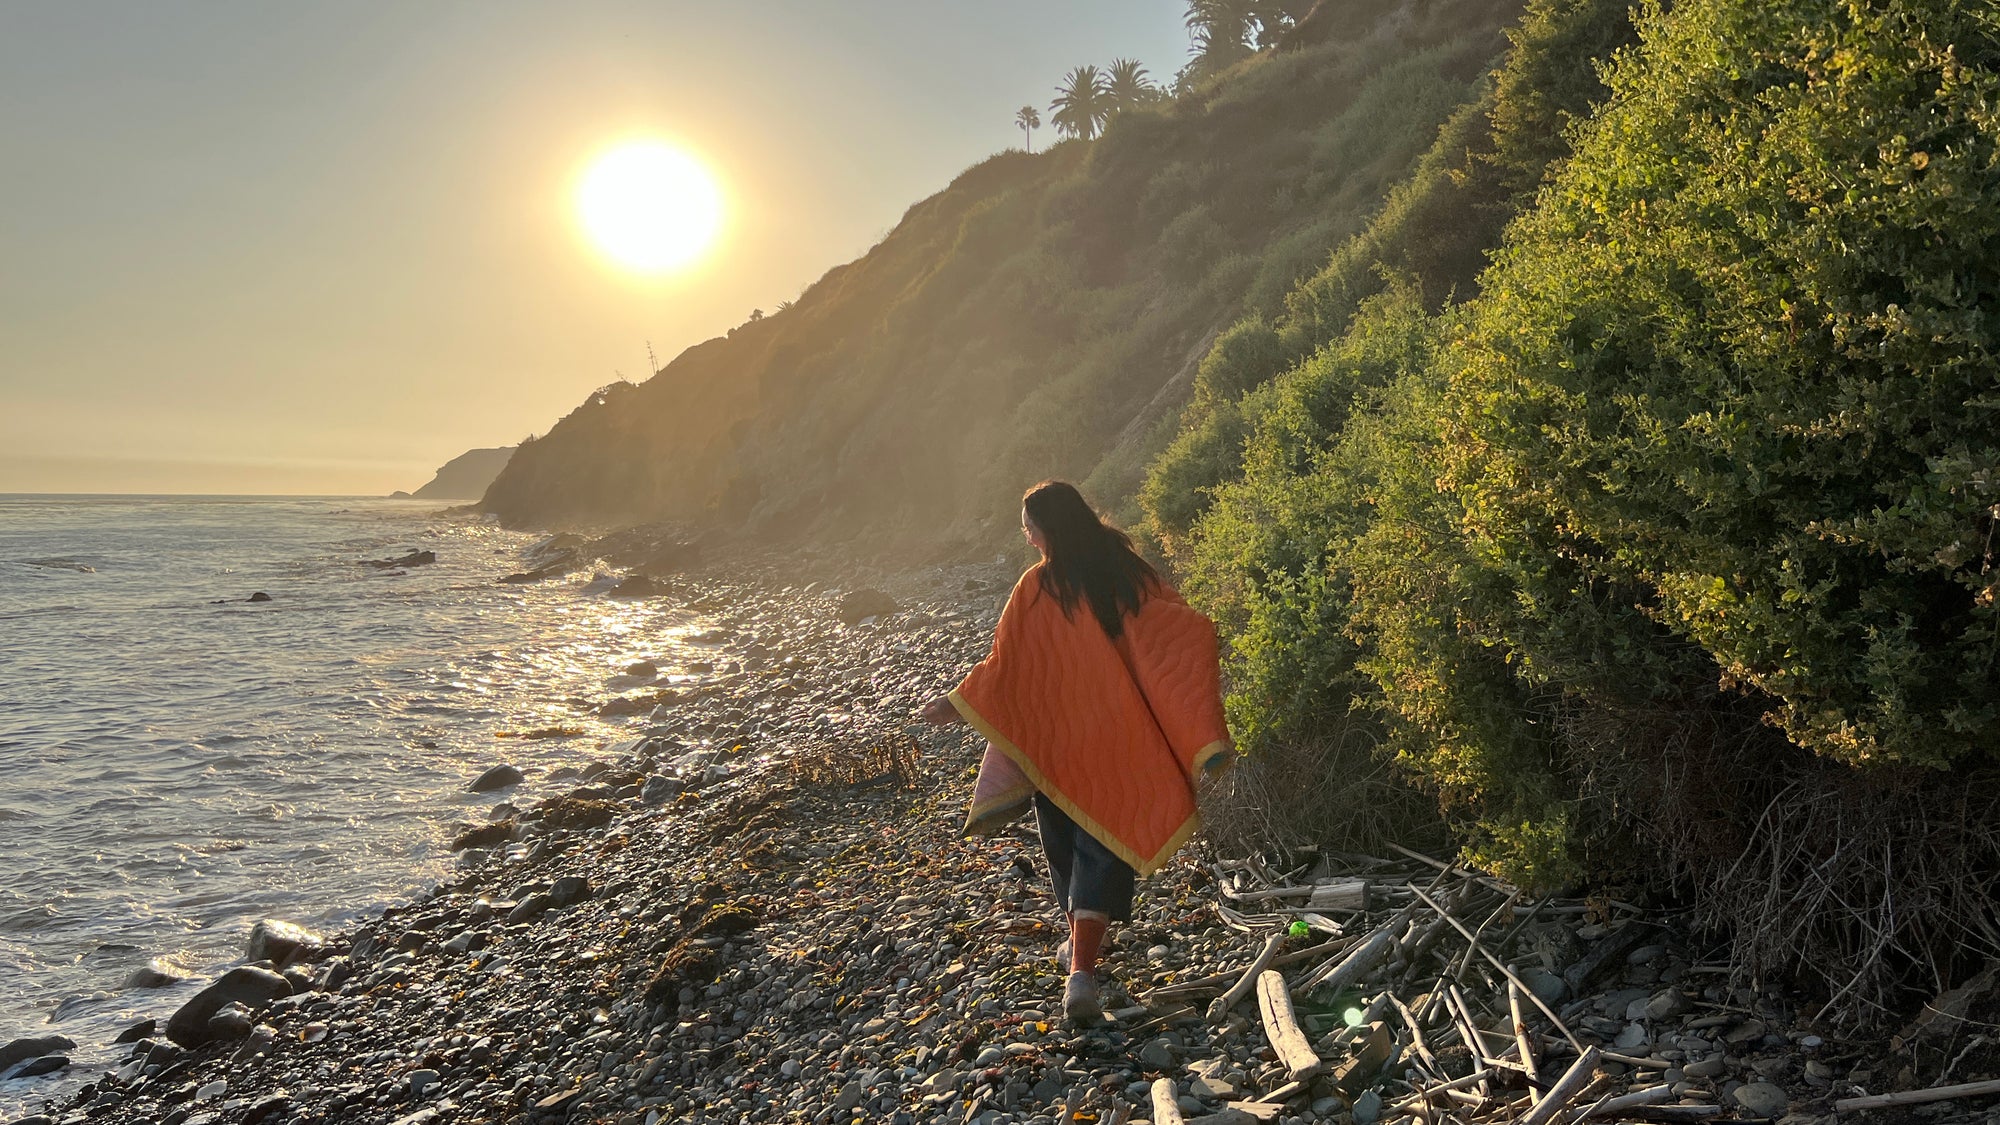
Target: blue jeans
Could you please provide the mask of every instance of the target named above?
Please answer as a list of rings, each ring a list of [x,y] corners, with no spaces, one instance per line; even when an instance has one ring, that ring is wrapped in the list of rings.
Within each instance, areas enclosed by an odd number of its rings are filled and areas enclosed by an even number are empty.
[[[1040,836],[1056,897],[1065,912],[1084,910],[1101,912],[1114,921],[1130,921],[1137,872],[1084,830],[1043,794],[1036,792],[1034,802]]]

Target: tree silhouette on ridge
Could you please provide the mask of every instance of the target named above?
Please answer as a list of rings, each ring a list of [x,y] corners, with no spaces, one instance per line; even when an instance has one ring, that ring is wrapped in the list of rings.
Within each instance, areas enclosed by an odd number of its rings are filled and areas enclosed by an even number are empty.
[[[1015,120],[1017,125],[1023,131],[1026,142],[1026,150],[1032,154],[1032,130],[1039,127],[1042,123],[1038,110],[1033,105],[1026,105],[1018,109]]]
[[[1113,108],[1108,93],[1105,76],[1093,65],[1084,65],[1071,70],[1057,89],[1057,96],[1051,104],[1051,121],[1058,131],[1066,135],[1087,140],[1095,138],[1101,131]]]

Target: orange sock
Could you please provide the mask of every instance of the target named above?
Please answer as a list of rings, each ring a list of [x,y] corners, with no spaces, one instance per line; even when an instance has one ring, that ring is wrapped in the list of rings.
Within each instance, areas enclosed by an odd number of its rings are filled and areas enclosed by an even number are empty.
[[[1108,915],[1094,911],[1079,910],[1072,913],[1071,930],[1071,972],[1094,972],[1109,923]]]

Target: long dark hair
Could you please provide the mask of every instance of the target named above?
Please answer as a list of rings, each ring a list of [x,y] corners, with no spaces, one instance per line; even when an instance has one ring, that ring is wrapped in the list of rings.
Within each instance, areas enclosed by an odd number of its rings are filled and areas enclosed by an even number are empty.
[[[1109,638],[1121,636],[1124,617],[1137,612],[1144,596],[1159,586],[1160,578],[1152,566],[1135,551],[1127,534],[1103,522],[1071,483],[1051,480],[1034,485],[1023,497],[1024,513],[1044,538],[1046,561],[1039,576],[1040,589],[1055,598],[1070,619],[1079,601],[1084,599]]]

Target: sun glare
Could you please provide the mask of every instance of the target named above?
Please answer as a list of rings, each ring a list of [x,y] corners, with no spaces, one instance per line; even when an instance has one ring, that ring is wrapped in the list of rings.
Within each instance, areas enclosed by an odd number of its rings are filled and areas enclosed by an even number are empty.
[[[715,180],[701,163],[683,151],[663,143],[644,141],[625,144],[598,157],[584,173],[577,188],[576,203],[583,227],[597,246],[613,259],[639,272],[658,273],[683,268],[698,259],[714,242],[722,222],[722,199]]]

